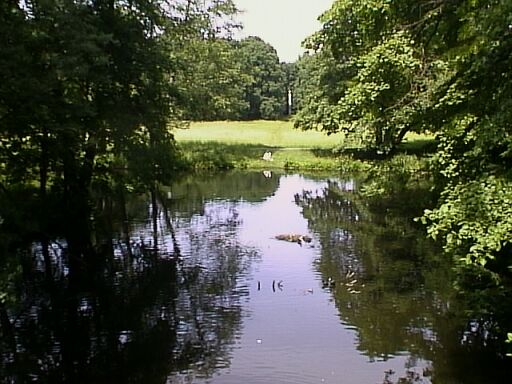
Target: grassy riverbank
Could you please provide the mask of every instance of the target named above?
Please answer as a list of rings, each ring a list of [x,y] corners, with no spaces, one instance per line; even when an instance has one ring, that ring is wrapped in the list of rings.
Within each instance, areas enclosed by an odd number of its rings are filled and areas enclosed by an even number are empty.
[[[237,168],[263,170],[267,169],[335,171],[365,171],[369,166],[368,162],[363,160],[357,160],[352,156],[342,153],[341,149],[348,149],[357,150],[358,148],[345,142],[342,133],[328,136],[323,133],[315,131],[301,131],[293,128],[293,123],[286,121],[270,121],[226,122],[210,122],[192,123],[189,129],[179,129],[174,132],[176,139],[188,158],[198,169],[209,170]],[[416,135],[410,135],[404,148],[413,151],[420,151],[432,141],[432,137]],[[268,151],[272,153],[272,161],[264,160],[263,154]]]

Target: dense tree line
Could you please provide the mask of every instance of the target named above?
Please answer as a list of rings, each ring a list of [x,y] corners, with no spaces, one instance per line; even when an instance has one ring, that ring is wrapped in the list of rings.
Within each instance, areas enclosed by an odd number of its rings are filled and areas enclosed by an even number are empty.
[[[186,169],[172,135],[172,129],[197,110],[195,82],[188,82],[198,69],[190,66],[194,49],[202,50],[206,42],[221,45],[228,39],[236,10],[231,0],[156,0],[10,0],[0,2],[0,348],[0,376],[6,380],[21,382],[31,379],[55,382],[111,381],[121,377],[129,381],[141,377],[156,382],[169,374],[169,364],[184,368],[195,359],[204,361],[205,349],[212,358],[216,352],[210,342],[198,349],[199,342],[180,340],[176,323],[189,320],[193,327],[210,328],[209,322],[202,322],[203,303],[194,301],[197,294],[190,294],[192,304],[178,310],[175,299],[186,296],[187,285],[178,287],[179,272],[190,282],[188,267],[176,264],[181,252],[176,242],[173,257],[159,258],[157,220],[160,213],[165,219],[166,231],[173,236],[174,230],[158,186],[159,182],[169,182]],[[134,243],[129,219],[142,214],[145,221],[149,212],[154,237]],[[108,347],[127,326],[132,330],[137,347],[119,348],[111,356]],[[150,197],[130,212],[131,192],[150,191]],[[159,356],[137,356],[147,341]],[[161,309],[169,307],[163,320]],[[243,251],[231,252],[238,257]]]
[[[286,63],[280,63],[276,50],[270,45],[258,37],[252,36],[239,41],[225,38],[203,39],[188,44],[181,57],[182,63],[186,63],[187,70],[183,75],[184,82],[192,88],[187,102],[190,107],[190,113],[185,116],[191,120],[235,120],[278,119],[287,115],[287,91],[290,87]]]
[[[11,252],[3,247],[5,238],[22,242],[32,239],[43,242],[45,268],[51,276],[51,260],[46,243],[57,235],[66,238],[70,254],[70,272],[104,261],[94,249],[98,246],[91,235],[93,208],[92,193],[99,190],[122,195],[129,189],[140,188],[151,190],[154,202],[156,182],[168,182],[184,169],[185,165],[175,144],[171,131],[193,112],[194,85],[187,82],[193,69],[188,66],[187,54],[202,42],[230,36],[235,10],[232,0],[212,1],[182,0],[178,1],[58,0],[30,0],[24,1],[5,1],[0,4],[0,71],[2,78],[0,85],[0,187],[2,235],[2,263],[6,263]]]
[[[328,133],[341,132],[383,155],[390,155],[408,132],[431,132],[436,134],[439,144],[432,163],[439,199],[435,208],[426,211],[423,221],[427,224],[430,236],[441,241],[447,251],[458,260],[477,269],[477,281],[491,281],[510,286],[512,262],[512,175],[510,171],[512,148],[511,134],[512,108],[512,3],[507,0],[478,1],[460,0],[413,0],[375,1],[338,0],[320,17],[324,27],[305,42],[311,53],[301,58],[297,64],[299,108],[294,124],[305,129],[320,129]]]
[[[15,184],[38,179],[41,197],[45,195],[48,188],[58,186],[76,196],[90,184],[93,177],[126,165],[139,182],[165,179],[175,173],[179,165],[170,130],[184,120],[240,119],[279,118],[286,113],[287,76],[274,48],[255,36],[235,42],[231,35],[236,9],[231,1],[121,1],[109,0],[81,1],[65,0],[43,1],[3,1],[0,11],[2,36],[0,66],[2,81],[0,88],[0,160],[6,183]]]

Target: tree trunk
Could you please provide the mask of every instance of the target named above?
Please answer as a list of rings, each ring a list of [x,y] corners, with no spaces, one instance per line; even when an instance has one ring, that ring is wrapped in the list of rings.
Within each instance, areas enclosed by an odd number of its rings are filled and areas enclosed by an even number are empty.
[[[154,248],[156,252],[156,250],[158,246],[158,210],[156,192],[156,182],[154,182],[151,189],[151,196],[152,214],[153,232]]]
[[[380,149],[382,146],[384,141],[384,137],[383,128],[379,125],[381,124],[377,124],[375,127],[375,145],[376,149]]]
[[[126,208],[125,188],[122,182],[118,182],[117,188],[122,220],[122,226],[124,238],[125,245],[127,249],[128,256],[132,261],[133,257],[133,253],[131,248],[130,235],[130,228],[128,216]]]
[[[173,244],[173,248],[174,256],[179,259],[181,256],[180,246],[179,245],[174,228],[172,224],[170,215],[169,214],[169,210],[161,194],[162,193],[159,193],[159,197],[160,203],[162,206],[165,219],[168,230],[170,231]]]
[[[67,222],[67,229],[66,238],[68,243],[69,253],[69,261],[70,275],[77,277],[85,272],[95,270],[97,266],[97,255],[92,245],[91,236],[91,225],[90,218],[92,213],[89,198],[89,190],[92,177],[92,170],[94,158],[94,152],[87,148],[83,161],[79,158],[75,158],[75,153],[70,145],[64,158],[64,202],[66,208]]]
[[[39,192],[41,200],[43,204],[46,197],[46,193],[48,176],[49,158],[48,139],[48,132],[46,128],[43,128],[43,137],[41,141],[41,152],[39,166],[40,183],[40,187]]]
[[[396,154],[398,147],[402,142],[406,134],[410,131],[410,127],[406,127],[401,129],[398,135],[393,139],[392,144],[392,145],[389,151],[388,156],[391,157]]]
[[[10,320],[6,309],[4,303],[0,302],[0,325],[2,333],[2,337],[6,342],[14,353],[16,352],[16,345],[14,328]]]
[[[409,128],[408,126],[401,129],[397,137],[395,138],[394,143],[394,147],[396,147],[401,144],[401,143],[405,136],[410,130],[410,126]]]

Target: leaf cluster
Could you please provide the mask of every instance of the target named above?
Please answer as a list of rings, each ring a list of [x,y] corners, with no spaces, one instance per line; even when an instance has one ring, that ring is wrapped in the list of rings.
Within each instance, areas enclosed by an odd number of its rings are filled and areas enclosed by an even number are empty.
[[[427,118],[431,112],[437,90],[446,74],[445,60],[439,52],[439,45],[446,40],[453,6],[450,2],[436,1],[387,1],[383,0],[373,1],[338,0],[319,18],[323,25],[322,29],[305,41],[305,46],[313,51],[321,65],[312,68],[309,74],[318,80],[315,85],[316,90],[299,112],[296,119],[296,125],[305,129],[319,129],[331,133],[341,131],[358,139],[361,143],[382,153],[391,153],[409,131],[420,132],[434,128]]]
[[[440,144],[438,153],[434,159],[437,170],[437,187],[442,191],[439,208],[425,213],[425,222],[429,223],[429,234],[441,240],[448,251],[469,263],[478,263],[496,271],[502,277],[509,273],[508,266],[512,265],[512,260],[509,242],[512,237],[512,228],[510,219],[512,190],[510,167],[511,151],[510,127],[512,95],[511,89],[512,69],[511,65],[512,33],[511,21],[512,5],[508,1],[474,2],[466,1],[458,10],[460,22],[455,46],[446,52],[450,68],[444,84],[439,89],[438,101],[433,109],[438,118]]]
[[[425,211],[424,222],[431,221],[428,231],[428,234],[435,239],[442,236],[445,250],[469,264],[474,263],[485,265],[498,257],[511,262],[510,247],[509,242],[512,237],[512,182],[492,176],[484,177],[465,183],[460,183],[444,190],[439,207],[434,210]]]
[[[512,264],[509,242],[512,237],[510,203],[512,189],[510,168],[512,145],[510,130],[512,115],[512,2],[504,0],[483,1],[465,0],[394,0],[337,0],[320,18],[323,28],[306,40],[304,45],[314,53],[302,58],[297,65],[299,77],[312,79],[308,81],[299,79],[299,86],[308,91],[310,97],[304,97],[295,121],[296,125],[305,129],[319,129],[330,133],[339,131],[381,153],[392,153],[407,132],[437,132],[439,146],[432,163],[435,176],[435,188],[441,196],[437,208],[426,211],[423,221],[429,224],[429,234],[441,241],[448,252],[469,263],[484,265],[506,274],[507,266]]]

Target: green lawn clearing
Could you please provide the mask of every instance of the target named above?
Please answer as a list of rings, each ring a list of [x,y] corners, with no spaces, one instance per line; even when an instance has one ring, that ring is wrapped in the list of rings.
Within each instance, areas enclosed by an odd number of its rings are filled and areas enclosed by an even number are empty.
[[[256,121],[230,122],[223,121],[215,122],[196,122],[191,124],[190,128],[186,129],[179,129],[173,132],[178,142],[219,142],[227,144],[246,144],[288,148],[333,148],[340,145],[343,141],[343,134],[337,134],[328,136],[324,133],[316,131],[304,131],[294,128],[292,122],[286,121],[267,121],[260,120]]]
[[[188,129],[178,129],[174,131],[175,138],[195,168],[205,170],[214,170],[234,168],[257,169],[322,170],[340,170],[344,171],[363,170],[367,167],[364,162],[355,160],[348,156],[339,154],[339,149],[343,147],[344,135],[340,133],[331,135],[316,131],[304,131],[295,129],[290,121],[260,121],[229,122],[225,121],[211,122],[193,122]],[[414,150],[417,145],[421,147],[426,143],[431,142],[433,138],[412,133],[407,139],[406,147]],[[271,152],[272,160],[263,160],[264,152]]]

